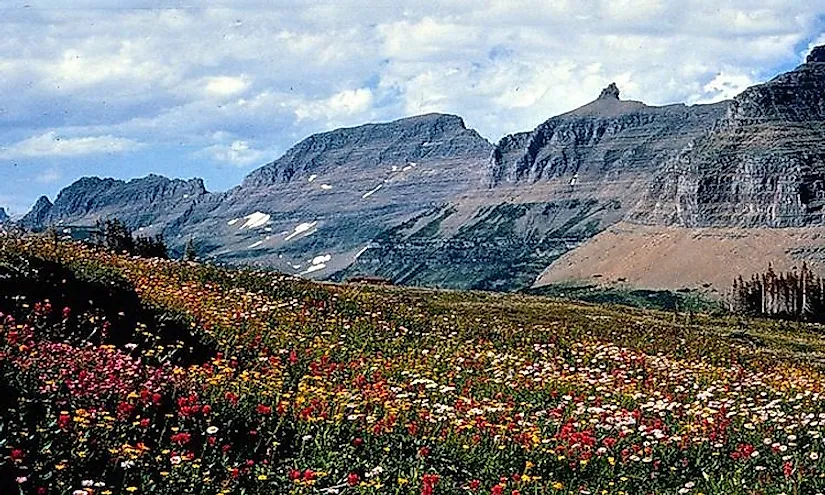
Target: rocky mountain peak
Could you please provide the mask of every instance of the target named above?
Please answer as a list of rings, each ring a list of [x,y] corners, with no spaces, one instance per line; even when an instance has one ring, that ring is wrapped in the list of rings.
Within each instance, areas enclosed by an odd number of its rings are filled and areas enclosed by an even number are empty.
[[[825,63],[825,45],[819,45],[821,46],[814,47],[806,59],[806,63],[810,64],[817,63]]]
[[[10,218],[3,207],[0,207],[0,223],[4,223],[10,220]]]
[[[46,225],[46,221],[53,208],[53,203],[45,196],[41,196],[32,208],[20,221],[21,225],[27,228],[37,228]]]
[[[598,100],[619,100],[620,92],[618,87],[615,82],[611,82],[606,88],[604,88],[598,98]]]
[[[384,166],[405,166],[411,162],[416,163],[462,157],[486,159],[493,146],[475,131],[466,127],[462,118],[455,115],[431,113],[383,123],[371,123],[355,127],[338,129],[310,136],[289,149],[282,157],[252,172],[244,181],[245,186],[256,187],[288,182],[298,178],[307,178],[313,175],[321,176],[343,166],[353,175]]]

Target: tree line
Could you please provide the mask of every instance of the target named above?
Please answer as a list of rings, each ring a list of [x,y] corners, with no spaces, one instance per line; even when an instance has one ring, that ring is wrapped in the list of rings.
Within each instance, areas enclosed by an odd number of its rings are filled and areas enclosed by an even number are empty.
[[[801,268],[778,273],[769,265],[768,270],[761,274],[755,274],[749,279],[745,280],[740,276],[734,280],[729,301],[729,310],[734,313],[794,319],[820,322],[825,321],[825,279],[814,274],[804,262]]]

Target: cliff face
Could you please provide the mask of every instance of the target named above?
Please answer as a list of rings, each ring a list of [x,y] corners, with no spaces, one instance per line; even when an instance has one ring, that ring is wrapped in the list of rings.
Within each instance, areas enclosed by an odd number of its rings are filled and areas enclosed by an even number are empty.
[[[620,100],[618,87],[612,84],[603,90],[598,99],[576,110],[550,119],[531,132],[516,134],[503,138],[494,149],[491,166],[491,179],[494,186],[505,184],[529,184],[560,179],[573,185],[589,182],[644,180],[661,162],[677,153],[691,141],[713,126],[715,122],[724,116],[727,103],[694,106],[674,105],[659,107],[648,106],[640,102]]]
[[[825,201],[825,65],[825,51],[820,47],[812,52],[805,64],[766,83],[749,88],[731,101],[724,119],[710,132],[687,147],[676,157],[664,163],[631,219],[640,223],[689,226],[791,227],[822,224]]]
[[[4,208],[0,207],[0,223],[6,223],[10,221],[10,218],[6,212]]]

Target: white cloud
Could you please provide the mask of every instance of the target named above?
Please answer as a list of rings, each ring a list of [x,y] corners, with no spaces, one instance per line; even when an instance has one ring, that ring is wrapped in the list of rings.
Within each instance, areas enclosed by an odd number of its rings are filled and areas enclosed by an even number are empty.
[[[60,170],[55,167],[51,167],[41,172],[35,176],[35,181],[40,183],[47,184],[54,183],[62,179],[62,174]]]
[[[44,134],[25,139],[5,147],[0,147],[0,156],[7,159],[27,157],[66,157],[105,153],[119,153],[136,150],[141,147],[141,143],[127,138],[108,135],[80,137],[62,137],[54,131],[49,131]]]
[[[749,75],[721,72],[715,77],[703,86],[704,95],[696,103],[709,103],[732,98],[743,91],[748,87],[756,83]]]
[[[430,111],[457,113],[493,142],[508,133],[528,130],[550,117],[590,101],[611,81],[618,81],[623,97],[653,104],[716,101],[801,62],[811,44],[825,42],[824,4],[807,0],[565,0],[467,0],[399,1],[385,9],[361,0],[312,1],[212,0],[193,8],[156,8],[157,1],[128,0],[112,10],[104,0],[57,0],[4,10],[0,23],[0,85],[0,105],[0,144],[0,158],[62,157],[61,171],[67,181],[86,170],[85,154],[134,150],[143,144],[156,173],[179,174],[175,153],[216,165],[250,166],[277,158],[274,150],[284,150],[313,132]],[[13,193],[9,184],[0,184],[0,195]],[[123,167],[111,169],[114,174],[132,175]]]
[[[248,88],[249,84],[245,77],[216,76],[207,78],[205,90],[210,94],[223,97],[236,95],[243,92]]]
[[[299,121],[307,119],[334,121],[341,117],[353,115],[365,112],[370,108],[373,102],[373,95],[371,90],[367,88],[361,88],[353,90],[344,90],[322,100],[299,103],[295,109],[295,114]]]
[[[239,140],[235,140],[228,144],[217,144],[209,147],[204,150],[212,159],[219,162],[226,163],[236,166],[244,166],[252,164],[260,164],[266,157],[265,152],[251,147],[247,141]]]

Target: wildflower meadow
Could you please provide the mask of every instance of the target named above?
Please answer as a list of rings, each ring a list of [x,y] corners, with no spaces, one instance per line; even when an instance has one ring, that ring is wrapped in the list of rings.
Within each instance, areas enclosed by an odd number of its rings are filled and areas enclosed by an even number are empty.
[[[4,238],[0,248],[0,493],[41,495],[182,494],[472,494],[495,495],[568,494],[813,494],[825,491],[825,405],[821,367],[825,345],[819,326],[696,315],[689,321],[668,313],[582,304],[529,296],[317,283],[268,272],[123,256],[73,243],[30,238]]]

